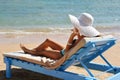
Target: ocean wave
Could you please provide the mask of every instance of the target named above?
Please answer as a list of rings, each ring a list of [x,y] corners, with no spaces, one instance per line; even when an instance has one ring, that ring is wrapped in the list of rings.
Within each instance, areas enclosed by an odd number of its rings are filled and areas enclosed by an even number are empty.
[[[48,33],[52,33],[50,34],[55,33],[64,33],[62,34],[67,33],[71,32],[72,27],[68,28],[62,28],[64,27],[61,28],[57,27],[59,28],[55,27],[57,28],[51,27],[47,28],[31,28],[17,29],[0,29],[0,34],[37,34],[44,33],[42,34]],[[105,26],[99,26],[95,27],[97,30],[103,33],[119,33],[120,27],[120,26],[111,26],[113,27]]]
[[[64,33],[70,32],[70,29],[72,28],[54,28],[50,27],[52,28],[36,28],[22,29],[0,29],[0,34],[34,34],[45,33],[43,34],[48,33],[61,33],[66,32]]]

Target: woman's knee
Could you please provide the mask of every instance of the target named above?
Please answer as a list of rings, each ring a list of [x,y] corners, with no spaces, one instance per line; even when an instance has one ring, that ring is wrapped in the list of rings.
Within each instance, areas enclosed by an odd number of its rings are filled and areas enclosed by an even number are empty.
[[[47,38],[46,41],[48,43],[54,42],[52,40]]]
[[[51,40],[47,38],[45,41],[46,42],[50,41]]]

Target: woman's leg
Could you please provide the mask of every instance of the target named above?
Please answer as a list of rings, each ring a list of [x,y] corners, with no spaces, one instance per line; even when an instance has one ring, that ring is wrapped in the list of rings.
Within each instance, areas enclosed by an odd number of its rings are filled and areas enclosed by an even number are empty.
[[[26,53],[31,54],[36,56],[40,56],[49,57],[47,58],[56,59],[54,60],[59,59],[63,56],[61,55],[59,50],[46,50],[38,51],[30,50],[25,47],[22,45],[20,45],[21,49]]]
[[[31,50],[27,48],[21,44],[20,43],[20,48],[26,53],[34,55],[36,54],[36,50]]]
[[[57,59],[61,57],[63,55],[60,54],[60,50],[64,49],[62,48],[64,47],[59,44],[51,40],[47,39],[45,40],[47,41],[45,41],[40,45],[37,47],[33,49],[32,50],[28,49],[22,45],[20,44],[21,49],[26,53],[30,54],[35,55],[43,56],[52,58],[53,59]],[[49,51],[51,50],[47,51],[49,50],[45,49],[49,47],[53,49],[54,50]]]
[[[54,50],[62,50],[64,47],[61,45],[49,39],[46,39],[42,44],[35,48],[33,49],[37,51],[46,50],[46,48],[50,47],[51,48]]]
[[[62,56],[60,53],[60,51],[56,50],[46,50],[38,52],[37,53],[36,57],[37,56],[42,56],[50,58],[56,60],[60,59]]]

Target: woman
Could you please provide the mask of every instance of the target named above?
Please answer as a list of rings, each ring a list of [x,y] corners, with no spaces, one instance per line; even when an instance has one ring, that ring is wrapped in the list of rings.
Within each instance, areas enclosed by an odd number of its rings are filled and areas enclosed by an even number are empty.
[[[53,41],[49,39],[46,39],[42,44],[35,48],[31,50],[26,48],[25,46],[21,45],[20,46],[22,50],[26,53],[38,56],[43,56],[48,57],[52,59],[55,59],[56,60],[61,58],[64,54],[64,52],[66,52],[76,45],[79,41],[85,37],[95,37],[100,35],[100,33],[93,27],[92,26],[94,20],[92,16],[90,14],[86,13],[82,13],[80,17],[80,18],[77,19],[75,16],[71,15],[69,15],[71,21],[74,27],[72,30],[72,32],[68,40],[67,44],[65,48],[56,42]],[[52,49],[48,49],[48,47],[50,48]]]

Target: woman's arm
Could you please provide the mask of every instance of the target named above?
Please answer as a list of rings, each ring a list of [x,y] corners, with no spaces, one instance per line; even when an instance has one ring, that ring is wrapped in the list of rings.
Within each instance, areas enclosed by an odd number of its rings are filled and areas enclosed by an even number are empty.
[[[66,52],[71,48],[73,40],[76,35],[74,32],[70,35],[70,36],[66,46],[65,51]]]
[[[77,44],[80,40],[84,38],[86,36],[81,36],[78,30],[79,29],[74,28],[72,31],[74,32],[71,34],[66,46],[65,51],[66,52]],[[75,36],[76,38],[77,36],[77,39],[74,44],[72,44]]]

